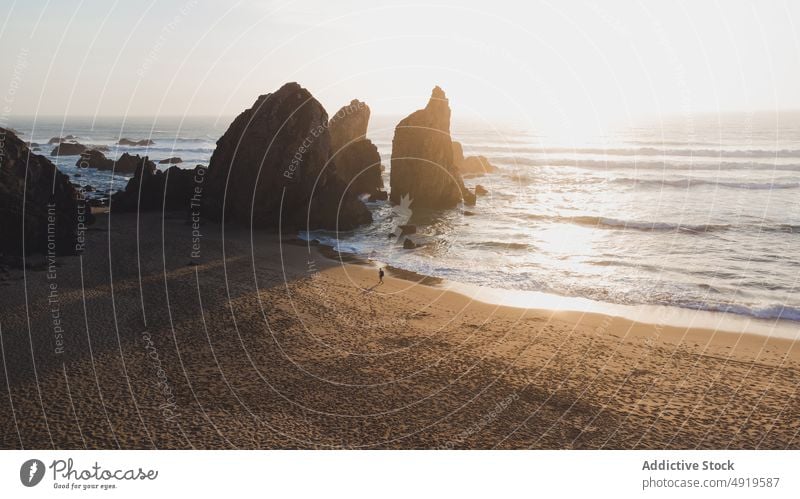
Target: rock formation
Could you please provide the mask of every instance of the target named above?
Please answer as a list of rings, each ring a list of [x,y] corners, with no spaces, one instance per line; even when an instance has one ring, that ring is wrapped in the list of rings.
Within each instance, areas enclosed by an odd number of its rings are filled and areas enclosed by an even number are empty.
[[[461,175],[453,161],[453,148],[450,133],[450,110],[448,101],[443,90],[437,86],[433,90],[431,97],[426,107],[413,113],[404,119],[397,125],[393,141],[390,178],[391,202],[397,204],[404,195],[410,195],[415,207],[440,209],[453,207],[463,200],[467,204],[474,203],[474,195],[465,188]]]
[[[178,164],[183,162],[183,160],[179,157],[172,157],[164,159],[163,159],[157,162],[160,164]]]
[[[81,153],[81,157],[76,161],[76,166],[82,168],[92,168],[100,170],[111,171],[118,174],[134,174],[142,163],[148,163],[152,169],[156,168],[154,163],[146,156],[132,155],[128,153],[124,153],[116,160],[108,159],[100,152],[95,149],[91,149]]]
[[[331,149],[334,155],[335,168],[340,177],[348,187],[349,191],[358,194],[369,194],[375,198],[385,197],[381,192],[383,181],[380,166],[381,159],[377,148],[370,140],[366,139],[350,143],[340,148]]]
[[[471,175],[476,176],[497,171],[497,168],[490,163],[488,159],[484,156],[478,155],[480,156],[467,156],[464,160],[458,167],[463,175]]]
[[[497,171],[497,168],[490,163],[486,157],[482,156],[472,156],[464,157],[462,144],[456,141],[452,141],[453,147],[454,163],[462,175],[471,175],[476,176]]]
[[[329,125],[331,140],[331,149],[336,171],[340,178],[349,185],[348,190],[357,194],[367,193],[376,198],[381,197],[380,190],[383,186],[383,182],[381,174],[381,159],[377,148],[366,136],[370,112],[370,108],[363,102],[356,100],[352,100],[349,105],[343,107],[335,115],[331,117]]]
[[[380,190],[375,193],[371,194],[368,198],[368,201],[371,202],[384,201],[388,200],[388,193],[385,191]]]
[[[88,149],[87,147],[79,143],[75,142],[61,142],[51,151],[51,156],[62,156],[79,155]]]
[[[348,230],[371,221],[371,215],[365,206],[338,176],[331,158],[330,137],[327,114],[321,104],[305,89],[296,83],[287,83],[274,93],[260,96],[253,105],[238,116],[219,140],[210,162],[203,200],[203,215],[241,225],[288,230],[324,228]]]
[[[118,145],[129,146],[138,146],[138,147],[154,145],[156,143],[150,139],[144,139],[136,141],[125,138],[121,138],[117,143]]]
[[[63,142],[71,141],[75,141],[79,138],[77,136],[69,135],[68,135],[64,137],[54,137],[50,139],[49,138],[48,145],[50,145],[59,144]]]
[[[354,99],[347,105],[341,108],[337,113],[330,117],[330,124],[329,124],[331,140],[331,145],[333,149],[358,140],[366,139],[366,135],[371,111],[369,107],[364,102]]]
[[[131,155],[127,153],[123,153],[114,163],[114,173],[127,174],[135,173],[142,164],[147,164],[149,169],[156,169],[155,163],[150,160],[148,156]]]
[[[24,253],[44,252],[55,255],[73,254],[77,251],[79,223],[86,224],[92,220],[85,203],[78,200],[79,194],[71,184],[67,176],[63,174],[45,157],[31,152],[22,140],[8,130],[0,128],[0,252],[11,255],[20,255]]]
[[[114,163],[114,161],[105,157],[103,153],[94,149],[93,149],[82,152],[75,165],[80,168],[92,168],[102,170],[112,170]]]
[[[172,166],[164,172],[158,171],[150,160],[139,164],[133,177],[128,182],[124,191],[117,192],[112,196],[110,206],[113,211],[141,211],[162,210],[166,211],[181,210],[189,211],[193,207],[199,211],[200,200],[206,172],[206,168],[199,165],[194,169],[182,169],[176,166]],[[196,186],[200,191],[194,199]]]
[[[461,143],[457,141],[452,141],[453,158],[454,164],[458,167],[464,160],[463,148]]]

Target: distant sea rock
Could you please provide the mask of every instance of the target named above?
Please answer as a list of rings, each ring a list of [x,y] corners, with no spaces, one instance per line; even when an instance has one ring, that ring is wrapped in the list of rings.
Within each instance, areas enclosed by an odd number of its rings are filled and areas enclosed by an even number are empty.
[[[79,221],[88,224],[92,219],[87,207],[78,201],[80,195],[69,181],[68,177],[60,172],[46,157],[32,153],[24,142],[8,130],[0,128],[0,253],[20,256],[24,252],[28,254],[38,252],[51,252],[55,255],[75,254],[77,250]]]
[[[478,155],[480,156],[469,156],[465,158],[463,162],[459,165],[459,169],[463,175],[469,175],[476,176],[496,172],[497,168],[489,162],[489,160],[484,156]]]
[[[385,191],[379,191],[373,194],[372,194],[368,197],[368,201],[373,202],[380,201],[384,201],[388,200],[388,193]]]
[[[129,180],[124,191],[117,192],[112,196],[110,205],[112,212],[165,210],[170,211],[183,210],[188,212],[192,206],[196,186],[202,188],[207,168],[199,165],[194,169],[183,169],[176,166],[172,166],[164,172],[158,171],[152,161],[140,162],[133,177]],[[198,211],[200,200],[199,196],[195,201]]]
[[[116,161],[105,157],[101,152],[96,149],[90,149],[81,153],[75,165],[80,168],[92,168],[107,171],[113,171],[118,174],[134,174],[142,163],[148,163],[154,170],[156,168],[155,164],[146,156],[132,155],[128,153],[123,153]]]
[[[409,195],[415,207],[440,209],[454,207],[463,200],[467,204],[474,204],[474,195],[465,188],[462,177],[453,160],[453,149],[450,134],[450,118],[451,112],[448,101],[443,90],[438,86],[433,89],[431,97],[426,107],[413,113],[401,121],[396,127],[393,141],[390,178],[390,201],[397,205],[403,196]]]
[[[132,155],[128,153],[123,153],[113,164],[114,173],[125,174],[130,174],[136,172],[140,165],[145,164],[151,169],[155,170],[156,168],[155,163],[150,160],[148,156],[142,157],[138,155]]]
[[[117,143],[118,145],[129,146],[133,146],[140,147],[154,145],[155,143],[152,139],[144,139],[136,141],[137,140],[133,140],[126,138],[121,138]]]
[[[112,170],[114,163],[114,161],[105,157],[103,153],[95,149],[91,149],[81,153],[80,157],[74,166],[81,168],[92,168],[102,170]]]
[[[79,155],[88,149],[85,145],[75,142],[62,142],[55,147],[51,152],[51,156],[62,156]]]
[[[160,164],[179,164],[183,162],[183,160],[179,157],[172,157],[164,159],[163,159],[157,162]]]
[[[68,135],[64,137],[54,137],[50,139],[49,138],[48,145],[50,145],[59,144],[63,142],[74,141],[78,140],[78,137],[73,135]]]
[[[370,108],[363,102],[356,100],[352,100],[349,105],[343,107],[335,115],[330,118],[329,126],[331,138],[331,149],[336,171],[340,178],[349,185],[348,190],[353,193],[380,196],[379,192],[383,185],[381,173],[381,159],[377,148],[366,136],[370,113]]]
[[[331,143],[327,114],[321,104],[305,89],[296,83],[287,83],[275,92],[258,97],[252,107],[242,112],[219,140],[210,161],[203,199],[203,216],[247,226],[289,230],[322,228],[347,230],[372,221],[370,212],[354,193],[346,190],[346,185],[337,174],[331,158]]]
[[[462,175],[467,175],[478,176],[483,174],[496,172],[497,168],[489,162],[487,158],[483,156],[472,156],[464,157],[463,148],[461,142],[453,141],[452,143],[453,147],[454,163]]]

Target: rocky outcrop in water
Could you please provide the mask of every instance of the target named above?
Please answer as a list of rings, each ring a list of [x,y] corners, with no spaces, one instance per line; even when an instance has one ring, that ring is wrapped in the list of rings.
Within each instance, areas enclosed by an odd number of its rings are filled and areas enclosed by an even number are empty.
[[[48,145],[60,144],[61,142],[75,141],[79,138],[77,136],[69,135],[68,135],[64,137],[54,137],[50,139],[49,138]]]
[[[380,190],[375,193],[372,194],[367,198],[369,202],[385,201],[388,200],[388,194],[386,191]]]
[[[331,149],[336,171],[340,178],[349,185],[348,190],[357,194],[369,194],[377,198],[381,196],[380,191],[383,186],[383,182],[381,174],[381,159],[377,148],[366,136],[370,113],[370,108],[364,103],[354,99],[350,104],[340,109],[330,120],[329,126],[331,138]]]
[[[164,159],[163,159],[157,162],[160,164],[179,164],[183,162],[183,160],[179,157],[172,157]]]
[[[25,143],[10,131],[0,128],[0,253],[12,255],[27,253],[43,252],[49,255],[75,254],[80,244],[80,232],[91,220],[91,215],[67,176],[63,174],[45,157],[31,152]]]
[[[114,164],[113,160],[106,158],[102,152],[93,149],[82,152],[75,165],[80,168],[92,168],[102,170],[111,170]]]
[[[137,141],[125,138],[121,138],[117,143],[119,145],[126,146],[141,147],[153,145],[156,143],[153,140],[149,139],[143,139]]]
[[[86,151],[87,147],[79,143],[75,142],[62,142],[55,147],[51,152],[51,156],[62,156],[79,155]]]
[[[183,210],[188,211],[194,209],[199,213],[203,186],[207,171],[205,167],[199,165],[194,169],[182,169],[174,165],[163,172],[158,170],[150,160],[139,165],[133,177],[128,182],[124,190],[114,194],[111,199],[110,208],[114,211],[148,211],[159,210],[168,211]]]
[[[463,148],[461,142],[453,141],[453,145],[454,163],[462,175],[468,175],[477,176],[497,171],[497,168],[490,163],[486,157],[482,156],[472,156],[464,157]]]
[[[155,163],[146,156],[142,157],[138,155],[132,155],[124,152],[114,163],[114,173],[127,174],[135,173],[142,164],[148,165],[148,169],[156,169]]]
[[[484,156],[478,155],[480,156],[468,156],[457,166],[463,175],[479,176],[484,174],[496,172],[497,168],[489,162],[489,160]]]
[[[238,116],[219,140],[210,162],[204,195],[203,216],[247,226],[288,230],[324,228],[329,229],[349,229],[372,221],[370,213],[336,173],[331,157],[331,143],[327,114],[321,104],[305,89],[296,83],[287,83],[274,93],[260,96],[251,107]]]
[[[454,162],[452,141],[450,135],[450,110],[448,101],[443,90],[436,86],[426,107],[413,113],[401,121],[396,127],[393,142],[390,177],[391,203],[398,204],[403,196],[409,195],[416,207],[440,209],[453,207],[463,201],[468,204],[474,203],[474,195],[465,188],[461,175]]]
[[[111,159],[106,158],[103,154],[95,149],[91,149],[83,152],[75,165],[80,168],[91,168],[108,171],[113,171],[118,174],[132,174],[136,172],[140,165],[144,163],[148,164],[150,169],[156,169],[155,164],[146,156],[132,155],[128,153],[123,153],[116,161]]]

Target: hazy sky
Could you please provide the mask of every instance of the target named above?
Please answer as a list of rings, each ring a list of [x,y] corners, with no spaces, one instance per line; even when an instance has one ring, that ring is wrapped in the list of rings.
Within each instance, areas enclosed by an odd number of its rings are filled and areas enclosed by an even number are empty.
[[[287,81],[297,81],[310,90],[331,113],[355,97],[366,101],[376,114],[405,114],[423,105],[435,83],[445,88],[455,113],[490,120],[506,118],[575,126],[629,118],[641,114],[679,114],[706,111],[800,109],[800,1],[571,2],[437,1],[430,2],[322,1],[264,1],[214,2],[205,0],[79,1],[0,0],[0,43],[3,48],[0,77],[5,115],[154,115],[232,115],[251,105],[257,95],[271,91]]]

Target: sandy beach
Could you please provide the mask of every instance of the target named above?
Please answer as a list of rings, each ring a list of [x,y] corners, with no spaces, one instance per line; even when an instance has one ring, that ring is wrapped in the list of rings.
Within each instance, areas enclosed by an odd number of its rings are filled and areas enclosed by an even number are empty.
[[[82,256],[60,258],[50,267],[41,255],[30,258],[28,271],[6,269],[0,282],[2,381],[10,396],[0,398],[1,448],[541,448],[570,449],[752,448],[779,449],[800,447],[800,405],[796,400],[800,381],[800,347],[788,340],[707,330],[650,325],[604,315],[502,307],[478,302],[435,285],[435,281],[390,270],[383,285],[377,285],[377,269],[368,263],[331,258],[330,252],[275,234],[225,227],[205,222],[199,241],[199,258],[192,259],[192,228],[182,213],[101,214],[86,235],[86,251]]]

